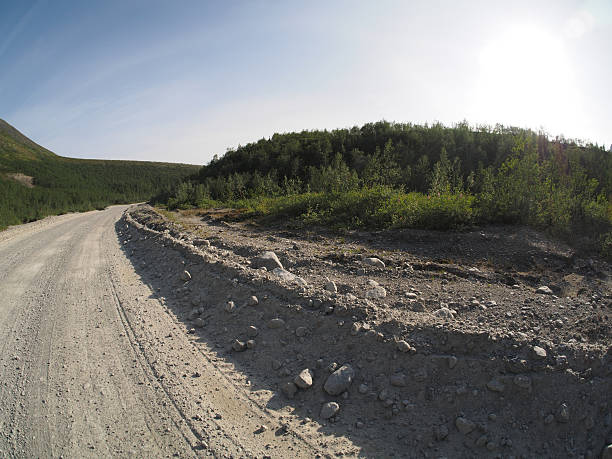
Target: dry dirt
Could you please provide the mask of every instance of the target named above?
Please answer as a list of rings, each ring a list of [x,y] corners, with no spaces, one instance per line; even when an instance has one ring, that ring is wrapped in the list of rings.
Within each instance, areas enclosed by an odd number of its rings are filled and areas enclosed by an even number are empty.
[[[259,226],[243,222],[228,222],[227,212],[163,216],[148,206],[116,206],[103,211],[59,216],[0,232],[0,392],[0,456],[17,457],[333,457],[599,457],[612,440],[611,270],[604,261],[583,258],[569,248],[523,228],[491,228],[463,233],[404,231],[334,235],[323,231]],[[325,391],[330,374],[343,365],[355,374],[335,396]],[[263,251],[274,251],[287,272],[255,269],[257,258]],[[309,368],[313,386],[297,390],[295,377]],[[326,420],[321,417],[323,405],[336,402],[339,411]],[[378,267],[363,262],[365,257],[376,257],[385,264]],[[550,294],[535,293],[544,284],[551,289]]]

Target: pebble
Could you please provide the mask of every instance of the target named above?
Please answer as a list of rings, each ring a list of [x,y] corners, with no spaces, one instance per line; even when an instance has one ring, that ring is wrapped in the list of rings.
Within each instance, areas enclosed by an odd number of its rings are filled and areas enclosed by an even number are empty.
[[[252,325],[247,328],[247,336],[251,338],[255,338],[258,334],[258,328]]]
[[[307,328],[303,326],[300,326],[299,328],[298,326],[295,332],[296,336],[300,337],[304,337],[307,333]]]
[[[232,349],[237,352],[242,352],[242,351],[246,350],[247,347],[245,343],[237,339],[235,339],[232,345]]]
[[[389,381],[392,386],[399,387],[404,387],[407,385],[406,376],[404,373],[396,373],[392,375],[391,376],[389,380]]]
[[[274,359],[276,360],[272,360],[271,365],[274,370],[278,370],[281,368],[282,364],[282,362],[278,360]]]
[[[386,290],[383,286],[378,286],[366,292],[366,298],[369,299],[378,299],[385,298],[387,294]]]
[[[412,292],[408,292],[404,295],[409,299],[414,300],[418,299],[418,295],[416,293]]]
[[[465,435],[466,435],[473,431],[476,427],[475,423],[468,419],[463,417],[459,417],[457,418],[456,419],[455,424],[459,432]]]
[[[450,369],[452,369],[457,365],[458,361],[457,357],[453,356],[449,356],[447,359],[447,362]]]
[[[363,258],[363,263],[374,267],[381,268],[385,268],[385,266],[386,266],[384,262],[378,258],[373,257]]]
[[[298,387],[302,389],[307,389],[311,387],[313,383],[313,379],[314,375],[310,369],[304,369],[296,376],[294,380],[294,384]]]
[[[268,271],[272,271],[276,268],[284,269],[282,264],[275,253],[271,251],[267,251],[257,256],[251,260],[251,267],[255,269],[265,267]]]
[[[194,327],[199,328],[201,328],[205,326],[205,322],[202,318],[198,317],[193,321]]]
[[[256,344],[255,340],[251,339],[249,340],[247,340],[246,345],[248,349],[253,349],[256,345]]]
[[[359,393],[362,394],[366,394],[368,391],[368,386],[365,384],[360,384],[358,388]]]
[[[552,295],[553,293],[553,291],[547,286],[540,286],[536,291],[536,293],[541,294],[548,295]]]
[[[283,328],[285,325],[285,323],[283,319],[277,318],[273,318],[275,319],[271,319],[268,323],[268,328],[272,329],[276,329]]]
[[[320,417],[323,419],[328,419],[337,414],[340,408],[339,404],[335,402],[328,402],[324,404],[323,405],[320,412]]]
[[[255,296],[251,296],[247,302],[248,306],[255,306],[259,304],[259,301],[257,297]]]
[[[411,347],[410,344],[403,340],[399,340],[398,342],[397,340],[396,346],[397,350],[401,352],[406,353],[413,351],[412,345]]]
[[[184,270],[181,275],[181,280],[185,282],[187,282],[191,280],[192,278],[191,274],[186,270]]]
[[[544,418],[544,424],[549,425],[547,424],[551,424],[554,420],[554,417],[551,413]]]
[[[525,375],[516,375],[513,380],[514,384],[519,387],[522,388],[531,390],[531,378]]]
[[[361,325],[358,323],[354,323],[351,325],[350,334],[354,336],[358,334],[361,328]]]
[[[569,409],[567,405],[568,404],[563,403],[558,410],[556,418],[558,422],[562,423],[566,423],[569,422],[570,415],[569,413]]]
[[[452,310],[446,307],[442,307],[434,312],[433,313],[434,316],[439,317],[445,319],[454,319],[455,315]]]
[[[298,389],[296,385],[293,382],[289,381],[281,384],[280,387],[281,391],[287,398],[292,399],[295,395],[296,394]]]
[[[338,290],[337,287],[336,283],[333,281],[328,281],[325,285],[325,290],[326,290],[333,293],[337,293]]]
[[[226,312],[231,313],[235,311],[235,304],[233,301],[229,301],[226,303],[225,310]]]
[[[533,354],[534,357],[539,360],[544,359],[548,356],[546,350],[541,347],[537,346],[533,346],[532,350]]]
[[[612,459],[612,444],[608,444],[610,445],[605,446],[601,454],[601,459]]]
[[[351,365],[345,364],[333,372],[327,379],[324,386],[324,390],[330,395],[338,395],[347,390],[355,376],[355,372]]]
[[[487,383],[487,388],[492,391],[495,392],[503,392],[505,388],[505,385],[500,381],[496,379],[493,379]]]

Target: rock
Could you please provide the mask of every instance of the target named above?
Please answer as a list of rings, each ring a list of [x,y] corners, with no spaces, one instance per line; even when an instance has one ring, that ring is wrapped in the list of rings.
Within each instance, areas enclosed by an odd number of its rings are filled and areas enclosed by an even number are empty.
[[[296,336],[300,337],[304,337],[307,333],[307,328],[303,326],[300,326],[299,328],[298,326],[295,332]]]
[[[404,295],[409,299],[412,300],[416,300],[418,299],[418,295],[416,293],[412,292],[408,292]]]
[[[273,361],[272,359],[271,365],[274,370],[278,370],[281,368],[282,364],[282,362],[278,360],[274,359]]]
[[[392,375],[391,376],[389,380],[389,381],[392,386],[399,387],[405,387],[407,384],[406,379],[406,375],[403,373],[396,373]]]
[[[439,426],[435,426],[434,429],[434,437],[437,441],[441,441],[445,439],[448,436],[449,432],[448,427],[445,425],[441,425]]]
[[[283,269],[283,266],[275,253],[271,251],[267,251],[252,259],[251,266],[256,269],[263,267],[265,267],[268,271],[272,271],[276,268]]]
[[[235,311],[235,304],[233,301],[229,301],[226,303],[225,310],[226,312],[231,313]]]
[[[425,311],[425,307],[422,302],[418,301],[414,301],[410,303],[410,309],[415,312],[423,312]]]
[[[568,404],[563,403],[560,407],[557,413],[556,418],[559,423],[565,423],[569,422],[570,415],[569,413],[569,409],[567,405]]]
[[[291,399],[294,397],[297,392],[298,388],[297,387],[293,382],[289,381],[281,384],[280,387],[281,392],[288,398]]]
[[[465,435],[466,435],[473,431],[476,427],[475,423],[466,418],[462,417],[457,417],[459,418],[456,418],[455,424],[459,432]]]
[[[304,369],[296,376],[294,380],[294,384],[298,387],[302,389],[307,389],[311,387],[313,383],[313,379],[314,375],[310,369]]]
[[[541,347],[537,346],[533,346],[532,351],[534,358],[535,358],[539,360],[545,359],[547,357],[547,353],[546,350]]]
[[[333,281],[329,281],[325,284],[324,289],[332,293],[337,293],[338,290],[337,287],[336,283]]]
[[[253,295],[254,296],[251,296],[247,302],[247,305],[250,306],[255,306],[259,304],[259,301],[257,297]]]
[[[338,395],[347,390],[355,376],[355,371],[349,364],[345,364],[331,374],[327,379],[324,386],[324,391],[331,395]]]
[[[258,334],[258,328],[252,325],[248,327],[246,333],[249,338],[255,338]]]
[[[449,308],[443,307],[433,312],[433,316],[439,317],[445,319],[454,319],[454,314]]]
[[[192,278],[191,274],[186,270],[184,270],[181,275],[180,277],[182,281],[187,282],[191,280]]]
[[[201,328],[205,326],[205,321],[201,318],[199,317],[195,319],[194,318],[193,323],[194,327],[199,328]]]
[[[612,459],[612,444],[608,444],[610,445],[605,446],[601,454],[601,459]]]
[[[255,340],[251,339],[246,342],[247,349],[253,349],[256,345],[256,344]]]
[[[487,445],[488,439],[486,435],[482,435],[476,440],[475,444],[480,447]]]
[[[487,383],[487,388],[492,391],[495,392],[503,392],[505,388],[505,386],[502,382],[497,379],[493,379]]]
[[[323,419],[328,419],[335,415],[339,411],[340,407],[338,403],[334,402],[328,402],[324,404],[323,405],[320,412],[320,417]]]
[[[447,359],[447,362],[450,369],[453,369],[456,365],[458,361],[457,357],[453,356],[449,356]]]
[[[371,266],[379,268],[385,268],[385,263],[381,260],[377,258],[373,257],[363,258],[363,263],[368,265]]]
[[[232,345],[232,349],[237,352],[240,352],[245,351],[247,347],[245,343],[236,339],[235,339]]]
[[[293,274],[288,271],[281,268],[276,268],[271,272],[285,282],[294,283],[305,288],[307,285],[306,281],[300,277]]]
[[[536,293],[541,294],[548,295],[552,295],[553,293],[553,291],[547,286],[540,286],[536,291]]]
[[[205,239],[194,239],[192,244],[198,247],[210,247],[211,245],[210,241]]]
[[[359,385],[358,390],[360,394],[366,394],[368,391],[368,386],[365,384],[363,383]]]
[[[551,424],[554,420],[554,415],[550,414],[544,418],[544,424],[549,425],[547,424]]]
[[[278,318],[274,318],[269,321],[267,325],[269,329],[279,329],[284,327],[285,325],[285,323],[283,319]]]
[[[518,387],[526,389],[531,390],[531,378],[525,375],[516,375],[513,379],[514,384]]]
[[[361,328],[361,325],[358,323],[354,323],[351,325],[350,334],[354,336],[358,334]]]
[[[369,299],[378,299],[385,298],[387,294],[386,290],[383,286],[378,286],[366,292],[366,298]]]
[[[411,347],[410,344],[403,340],[400,340],[396,342],[396,346],[397,350],[401,352],[406,353],[413,351],[412,345]]]

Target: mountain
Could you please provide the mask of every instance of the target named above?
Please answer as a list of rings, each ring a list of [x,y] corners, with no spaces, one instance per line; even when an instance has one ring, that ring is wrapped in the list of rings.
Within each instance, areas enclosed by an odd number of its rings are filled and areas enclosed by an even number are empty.
[[[0,120],[0,228],[38,219],[47,215],[103,208],[111,204],[145,201],[156,195],[167,191],[183,180],[197,173],[199,166],[183,164],[136,161],[76,159],[59,156],[32,141],[4,120]]]

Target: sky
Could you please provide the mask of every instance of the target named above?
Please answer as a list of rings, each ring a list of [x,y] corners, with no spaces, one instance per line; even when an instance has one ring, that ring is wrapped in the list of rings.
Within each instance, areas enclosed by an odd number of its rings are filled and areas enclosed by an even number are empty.
[[[474,125],[512,125],[610,146],[612,137],[612,0],[451,1],[329,0],[290,1],[92,0],[0,0],[0,116],[33,140],[60,155],[85,158],[128,159],[206,164],[214,155],[279,132],[343,128],[381,120],[419,124],[441,122],[448,125],[465,120]]]

